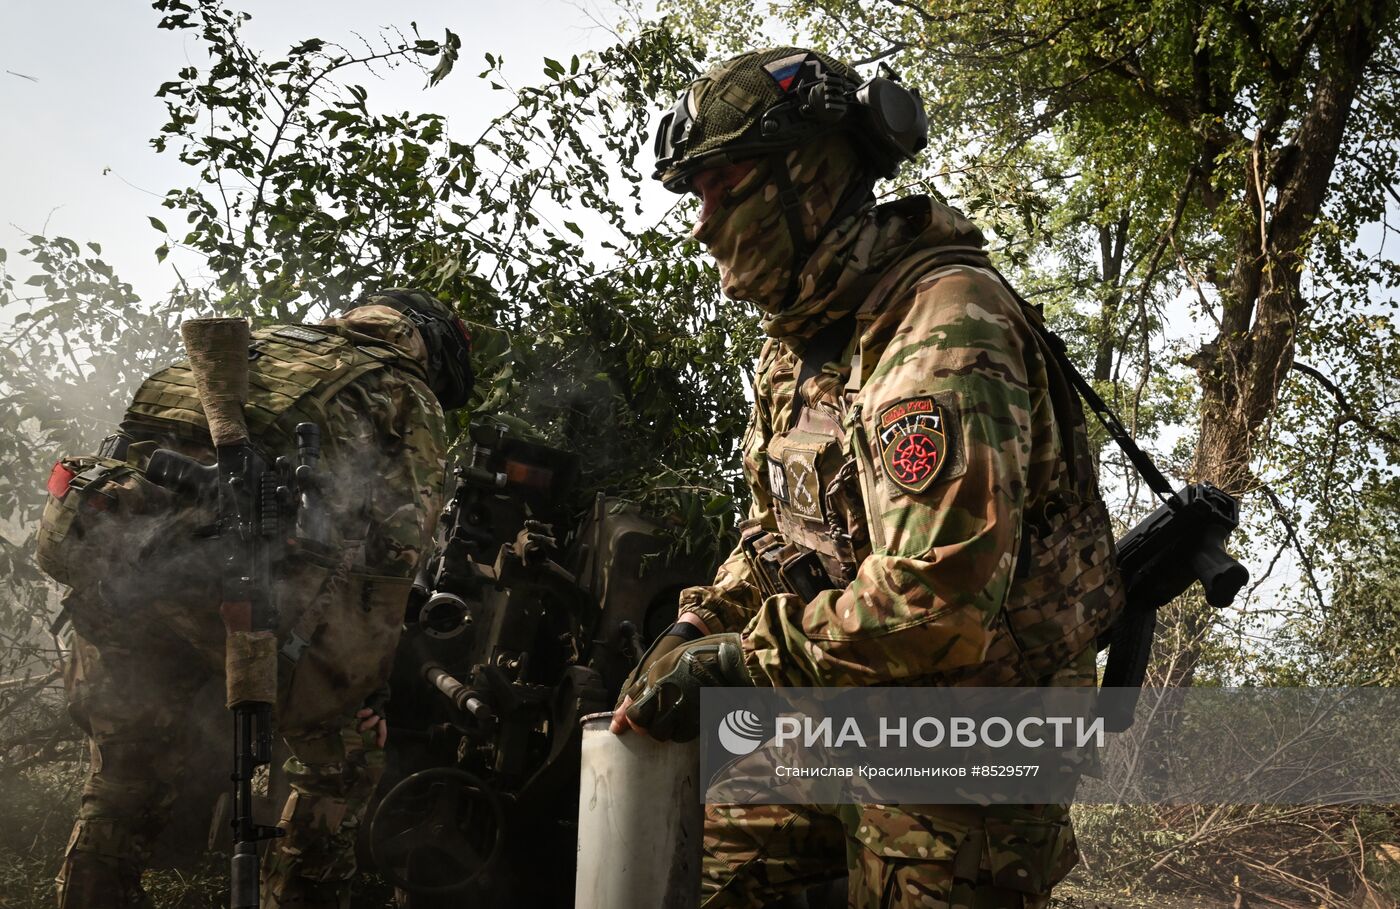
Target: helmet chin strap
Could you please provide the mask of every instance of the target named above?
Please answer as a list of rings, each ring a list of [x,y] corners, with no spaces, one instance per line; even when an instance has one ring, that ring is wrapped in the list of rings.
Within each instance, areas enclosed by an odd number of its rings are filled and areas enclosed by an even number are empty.
[[[793,245],[789,285],[781,308],[786,308],[796,301],[801,267],[805,264],[810,255],[809,244],[805,237],[798,194],[793,183],[788,165],[786,152],[778,151],[769,156],[774,180],[778,190],[778,198]]]
[[[794,246],[789,284],[781,308],[785,309],[795,303],[799,292],[798,284],[802,268],[807,262],[819,240],[841,221],[860,209],[871,196],[877,177],[865,171],[861,172],[845,190],[827,221],[816,233],[816,241],[809,242],[804,234],[800,199],[792,180],[786,153],[779,151],[769,156],[774,180],[778,190],[778,199]]]

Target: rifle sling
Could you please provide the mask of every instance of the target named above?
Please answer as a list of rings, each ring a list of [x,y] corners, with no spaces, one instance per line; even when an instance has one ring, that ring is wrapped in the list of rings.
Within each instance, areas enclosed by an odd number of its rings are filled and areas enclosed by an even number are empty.
[[[1099,395],[1070,359],[1065,342],[1045,325],[1038,310],[1022,297],[998,271],[996,275],[1027,312],[1027,320],[1042,338],[1061,369],[1139,474],[1156,495],[1173,508],[1179,508],[1182,502],[1149,455],[1137,445],[1112,409]],[[1144,679],[1156,625],[1156,609],[1134,610],[1129,602],[1111,633],[1108,645],[1108,654],[1102,678],[1103,684],[1112,687],[1140,688]],[[1119,705],[1117,715],[1106,718],[1114,731],[1121,731],[1131,725],[1133,709],[1137,699],[1136,695]],[[1124,577],[1125,588],[1131,589],[1130,579]]]
[[[1065,342],[1045,325],[1036,312],[1036,318],[1028,320],[1032,326],[1046,341],[1057,362],[1113,440],[1119,446],[1139,474],[1156,495],[1169,504],[1177,502],[1175,491],[1148,454],[1142,450],[1128,432],[1115,412],[1098,394],[1091,384],[1078,370],[1068,356]],[[1026,307],[1032,306],[1018,295],[1017,299]],[[1003,277],[1002,282],[1010,289]]]

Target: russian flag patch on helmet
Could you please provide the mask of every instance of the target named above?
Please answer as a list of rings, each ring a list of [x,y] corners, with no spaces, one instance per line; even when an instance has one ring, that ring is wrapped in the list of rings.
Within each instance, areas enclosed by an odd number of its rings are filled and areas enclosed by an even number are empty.
[[[788,56],[766,64],[763,68],[782,91],[786,92],[803,83],[820,78],[825,72],[825,67],[819,59],[809,52],[805,52]]]

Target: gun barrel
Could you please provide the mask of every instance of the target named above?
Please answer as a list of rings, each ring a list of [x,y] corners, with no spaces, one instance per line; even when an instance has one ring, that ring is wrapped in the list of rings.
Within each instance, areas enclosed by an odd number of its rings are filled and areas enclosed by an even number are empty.
[[[260,870],[255,841],[238,843],[237,850],[230,860],[230,909],[257,909],[259,902],[259,884]]]
[[[437,664],[430,664],[424,667],[423,677],[460,710],[470,715],[482,725],[489,723],[495,716],[490,708],[479,698],[476,693]]]
[[[457,475],[463,479],[488,488],[503,488],[507,485],[508,479],[505,473],[494,472],[475,466],[465,466],[457,468]]]

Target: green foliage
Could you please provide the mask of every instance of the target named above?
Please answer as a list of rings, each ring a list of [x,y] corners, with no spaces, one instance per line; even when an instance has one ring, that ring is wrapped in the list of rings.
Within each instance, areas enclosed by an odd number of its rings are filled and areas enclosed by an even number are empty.
[[[750,46],[765,31],[791,32],[850,59],[891,61],[930,103],[932,148],[890,190],[925,188],[950,197],[989,230],[998,260],[1068,338],[1074,357],[1177,474],[1244,476],[1256,506],[1248,540],[1257,575],[1289,561],[1297,583],[1267,610],[1257,606],[1195,648],[1204,682],[1247,678],[1282,684],[1400,684],[1397,553],[1400,349],[1391,304],[1400,269],[1384,251],[1400,159],[1394,0],[1336,4],[1313,0],[1139,0],[1007,3],[816,0],[759,5],[731,0],[665,0],[681,17],[634,26],[613,46],[587,57],[543,58],[536,84],[517,88],[493,52],[478,75],[501,99],[500,113],[474,136],[458,134],[427,92],[420,112],[379,110],[365,84],[393,70],[419,73],[428,87],[462,75],[461,39],[388,29],[370,39],[309,38],[277,55],[249,46],[242,30],[247,17],[218,0],[155,0],[160,27],[187,36],[194,60],[157,89],[167,117],[152,145],[190,167],[150,219],[161,261],[177,248],[195,254],[209,279],[142,301],[89,244],[32,236],[13,262],[0,250],[0,459],[0,574],[11,580],[0,594],[1,676],[45,670],[55,654],[42,633],[54,604],[27,555],[52,455],[90,450],[109,429],[141,377],[178,355],[174,325],[185,313],[238,312],[259,320],[313,320],[349,305],[368,288],[415,284],[440,295],[476,324],[484,377],[472,408],[510,418],[583,457],[584,489],[630,496],[668,518],[696,560],[713,557],[743,498],[736,447],[748,407],[742,390],[760,337],[752,315],[719,297],[715,271],[684,238],[687,203],[648,221],[640,205],[649,124],[697,70],[691,61]],[[1332,837],[1318,860],[1329,869],[1353,865],[1394,828],[1385,813],[1235,819],[1200,838],[1196,817],[1108,811],[1079,816],[1094,865],[1124,876],[1194,842],[1194,857],[1238,851],[1267,865],[1285,834],[1311,823]],[[1117,452],[1103,449],[1106,483],[1126,524],[1144,504]],[[64,798],[58,783],[25,776],[2,786],[16,815]],[[0,716],[52,731],[61,722],[52,697],[22,705],[0,693]],[[1356,112],[1331,139],[1317,128],[1329,109]],[[35,865],[0,865],[0,890]]]
[[[176,358],[178,335],[173,331],[180,311],[194,302],[181,292],[153,305],[145,304],[102,258],[98,243],[81,245],[69,238],[32,236],[19,254],[32,273],[20,284],[0,249],[0,311],[13,316],[0,333],[0,459],[8,466],[0,480],[0,576],[8,581],[0,589],[0,631],[6,635],[0,654],[0,678],[6,678],[56,656],[39,633],[48,623],[53,592],[32,562],[32,534],[44,501],[44,482],[57,455],[90,452],[101,438],[116,429],[115,422],[142,376]]]
[[[195,61],[158,89],[168,117],[153,146],[189,165],[189,183],[170,190],[150,220],[162,262],[199,258],[201,281],[188,282],[175,270],[176,289],[160,300],[141,299],[102,258],[98,245],[34,235],[13,257],[0,248],[0,394],[0,453],[9,467],[0,482],[0,679],[33,677],[34,683],[0,690],[0,770],[14,799],[47,798],[56,827],[67,827],[74,793],[22,769],[77,759],[77,742],[48,675],[60,645],[46,633],[57,599],[30,561],[45,477],[56,454],[90,452],[114,426],[140,379],[181,355],[176,324],[184,316],[229,311],[261,321],[314,320],[349,306],[367,289],[419,285],[452,302],[476,328],[481,381],[470,409],[498,415],[582,456],[581,503],[602,490],[640,501],[674,528],[678,543],[698,562],[714,561],[733,525],[740,490],[737,445],[748,410],[743,384],[759,340],[754,318],[720,298],[716,274],[684,237],[682,206],[657,223],[641,218],[642,149],[650,112],[690,77],[691,47],[666,28],[649,29],[593,56],[544,61],[538,85],[513,88],[500,58],[489,53],[479,77],[499,89],[502,112],[473,137],[457,136],[442,113],[380,112],[361,83],[392,68],[417,68],[429,87],[452,74],[461,46],[455,34],[434,41],[390,30],[351,49],[316,37],[270,57],[244,43],[243,15],[214,0],[159,0],[160,27],[188,33]],[[0,888],[26,906],[46,899],[60,846],[49,832],[0,857]],[[147,886],[162,905],[213,905],[222,869],[148,877]],[[27,803],[13,808],[27,819],[39,814]]]
[[[1114,93],[1102,74],[1075,80],[1093,45],[1106,55],[1112,42],[1128,41],[1140,32],[1119,8],[1067,8],[1058,3],[944,4],[935,11],[921,4],[829,2],[773,4],[756,12],[726,0],[679,0],[663,5],[709,40],[712,58],[754,45],[757,30],[775,39],[811,43],[853,60],[890,62],[925,97],[932,125],[929,148],[895,180],[890,193],[925,189],[950,198],[990,234],[994,257],[1031,299],[1044,306],[1053,325],[1069,340],[1072,354],[1139,437],[1148,442],[1161,431],[1173,437],[1192,406],[1190,373],[1162,355],[1161,340],[1168,305],[1189,282],[1169,265],[1176,256],[1162,235],[1178,206],[1189,156],[1178,148],[1181,130],[1124,92]],[[1111,476],[1106,485],[1120,494],[1124,522],[1131,522],[1145,503],[1135,495],[1135,477],[1112,446],[1103,453]],[[1175,226],[1182,247],[1202,216],[1194,209]],[[1107,439],[1091,426],[1101,446]]]
[[[343,307],[368,287],[421,286],[456,304],[469,320],[511,331],[510,382],[496,382],[492,410],[527,421],[550,441],[582,454],[586,488],[640,497],[694,529],[718,495],[724,519],[704,525],[711,550],[732,514],[737,468],[735,444],[744,423],[743,372],[757,350],[754,322],[720,297],[713,268],[699,263],[674,210],[662,224],[638,224],[642,150],[652,109],[690,77],[691,47],[666,28],[650,28],[589,58],[544,61],[540,85],[511,88],[501,58],[488,53],[480,77],[500,92],[506,109],[472,140],[454,137],[441,113],[380,114],[355,78],[383,67],[417,66],[435,83],[446,75],[458,43],[450,31],[443,42],[406,38],[392,30],[354,51],[325,40],[304,41],[279,58],[266,58],[242,42],[242,16],[219,3],[161,1],[162,27],[198,33],[213,62],[206,68],[189,67],[160,89],[170,116],[155,144],[197,169],[197,182],[167,194],[164,204],[189,224],[179,243],[201,253],[214,273],[219,305],[259,317],[296,320]],[[486,364],[499,380],[501,365]]]
[[[660,8],[707,42],[710,60],[770,42],[806,43],[855,62],[889,62],[928,102],[931,148],[893,182],[944,194],[989,231],[998,262],[1066,338],[1075,359],[1171,476],[1211,480],[1246,495],[1246,526],[1231,540],[1256,577],[1237,609],[1219,613],[1189,595],[1161,614],[1156,678],[1212,684],[1394,684],[1399,677],[1395,528],[1400,524],[1400,338],[1394,316],[1397,275],[1391,219],[1400,201],[1400,57],[1394,0],[1336,4],[1319,0],[1117,0],[1113,2],[825,0],[752,4],[732,0],[665,0]],[[1370,853],[1377,841],[1395,843],[1394,819],[1383,812],[1257,812],[1223,816],[1208,836],[1192,841],[1202,817],[1167,812],[1107,810],[1080,816],[1093,875],[1103,880],[1174,882],[1196,894],[1228,892],[1233,869],[1269,892],[1319,901],[1326,888],[1363,890],[1365,878],[1394,887],[1393,868]],[[1104,485],[1120,524],[1131,524],[1149,503],[1116,449],[1092,426],[1101,453]]]
[[[44,631],[55,611],[55,595],[30,560],[45,478],[56,454],[89,452],[111,431],[140,379],[180,355],[176,325],[182,316],[216,311],[244,313],[259,321],[315,319],[348,306],[367,288],[424,285],[480,325],[482,381],[475,407],[524,422],[548,440],[581,453],[584,469],[580,505],[600,490],[640,500],[673,524],[684,547],[700,562],[714,559],[733,523],[739,490],[737,444],[747,410],[742,381],[758,343],[754,320],[719,298],[716,276],[682,240],[678,209],[659,225],[639,220],[640,153],[650,110],[688,78],[690,47],[665,28],[651,29],[590,57],[545,62],[538,86],[509,88],[502,60],[488,53],[481,78],[500,88],[503,112],[471,139],[454,136],[440,113],[381,113],[357,81],[394,67],[417,67],[429,86],[450,75],[461,44],[451,32],[438,42],[389,30],[352,50],[325,39],[307,39],[280,56],[266,56],[243,42],[244,16],[219,2],[162,1],[160,27],[185,32],[207,55],[158,89],[168,117],[153,145],[190,166],[190,183],[169,191],[150,223],[161,239],[158,259],[178,246],[203,258],[206,283],[192,286],[176,271],[177,288],[162,300],[143,300],[104,262],[99,245],[34,235],[14,258],[0,249],[0,395],[8,406],[0,420],[0,454],[12,468],[0,476],[0,570],[8,580],[0,597],[0,677],[43,672],[57,654]]]
[[[26,555],[44,471],[54,452],[92,449],[143,375],[175,354],[177,315],[211,308],[268,321],[312,320],[344,308],[370,287],[422,286],[455,304],[467,319],[514,336],[484,368],[479,407],[527,422],[547,440],[581,453],[584,469],[582,501],[601,490],[641,500],[674,521],[699,559],[712,559],[732,524],[739,484],[736,446],[747,413],[743,379],[758,345],[754,319],[720,297],[713,267],[700,262],[674,208],[659,225],[640,220],[641,151],[651,110],[689,78],[692,48],[666,28],[650,28],[593,56],[544,61],[539,85],[512,88],[500,57],[488,53],[480,77],[499,90],[504,110],[472,138],[455,136],[442,113],[381,113],[358,81],[394,68],[417,68],[430,86],[450,75],[461,45],[455,34],[434,41],[390,29],[351,48],[316,37],[270,57],[244,43],[244,15],[216,1],[159,0],[160,28],[188,32],[208,56],[158,88],[168,118],[152,145],[190,165],[191,183],[168,191],[151,225],[161,238],[158,259],[177,247],[199,254],[213,279],[151,308],[94,253],[85,259],[71,240],[35,237],[20,256],[39,269],[32,296],[17,295],[7,278],[2,311],[19,313],[6,356],[15,430],[0,437],[23,468],[0,481],[0,509],[17,528],[0,553],[12,577],[38,581]],[[31,596],[23,611],[44,611]]]

